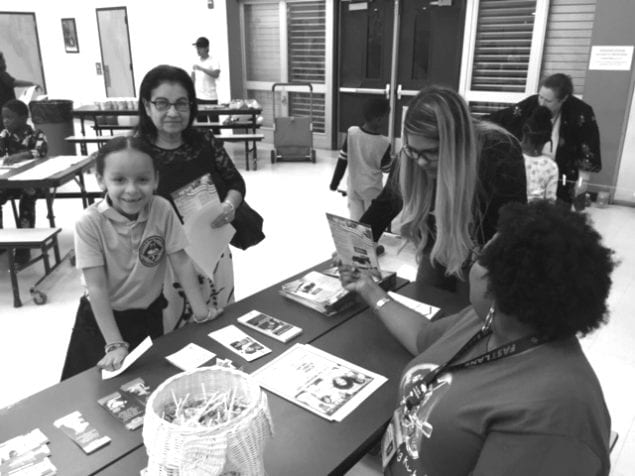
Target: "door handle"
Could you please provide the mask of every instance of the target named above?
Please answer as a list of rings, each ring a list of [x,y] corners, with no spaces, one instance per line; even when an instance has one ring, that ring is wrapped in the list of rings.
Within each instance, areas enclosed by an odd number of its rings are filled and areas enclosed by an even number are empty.
[[[402,96],[402,86],[400,83],[397,88],[397,99],[400,100]]]
[[[108,88],[111,87],[110,76],[109,71],[109,67],[105,64],[104,63],[103,67],[105,84],[107,89]]]
[[[390,85],[388,82],[385,87],[384,93],[387,100],[388,99],[389,101],[390,97]]]

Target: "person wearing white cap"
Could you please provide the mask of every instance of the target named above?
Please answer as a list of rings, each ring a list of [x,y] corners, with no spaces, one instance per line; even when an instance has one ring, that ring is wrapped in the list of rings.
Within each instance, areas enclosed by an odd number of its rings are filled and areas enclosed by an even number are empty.
[[[191,76],[194,83],[198,104],[218,104],[218,98],[216,86],[216,81],[220,74],[220,67],[217,61],[212,58],[209,54],[209,40],[205,37],[199,37],[193,44],[196,48],[199,59],[193,66]],[[207,122],[208,116],[210,121],[216,121],[218,116],[214,114],[199,114],[198,121]]]

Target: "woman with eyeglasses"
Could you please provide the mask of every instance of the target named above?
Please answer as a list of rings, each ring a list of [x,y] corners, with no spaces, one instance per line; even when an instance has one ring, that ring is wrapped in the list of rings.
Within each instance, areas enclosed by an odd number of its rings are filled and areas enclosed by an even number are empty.
[[[157,193],[171,201],[182,220],[187,210],[187,200],[182,200],[188,193],[176,194],[187,186],[190,196],[196,195],[196,200],[206,200],[217,193],[221,202],[222,212],[210,223],[213,228],[224,226],[234,220],[236,210],[243,200],[245,193],[245,182],[220,141],[216,140],[211,130],[198,131],[192,125],[198,111],[194,86],[190,75],[181,68],[168,65],[159,65],[148,72],[141,83],[139,105],[139,121],[136,134],[145,139],[150,145],[157,163],[160,180]],[[212,280],[208,280],[210,303],[219,309],[234,301],[233,269],[231,252],[228,246],[222,254]]]
[[[467,296],[467,288],[463,283],[471,256],[495,234],[499,208],[510,201],[527,202],[524,159],[516,139],[499,126],[472,118],[464,100],[453,90],[438,86],[432,86],[421,90],[408,106],[404,122],[401,153],[384,189],[360,220],[372,226],[375,241],[401,210],[401,234],[416,244],[419,263],[417,282],[431,285]]]
[[[415,357],[407,364],[400,381],[396,412],[381,442],[384,475],[478,476],[608,476],[610,467],[609,452],[610,418],[599,382],[577,339],[593,331],[605,322],[613,268],[613,251],[602,245],[602,239],[585,216],[543,200],[528,204],[510,203],[501,209],[497,235],[485,246],[469,273],[471,306],[452,316],[430,321],[413,311],[404,314],[393,300],[383,305],[375,312],[390,333]],[[358,278],[346,270],[341,274],[346,287],[374,303],[388,297],[384,291],[379,292],[367,273]]]

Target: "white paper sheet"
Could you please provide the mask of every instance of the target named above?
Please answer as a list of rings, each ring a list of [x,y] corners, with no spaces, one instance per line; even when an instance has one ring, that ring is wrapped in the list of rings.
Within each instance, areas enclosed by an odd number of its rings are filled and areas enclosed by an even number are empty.
[[[430,320],[440,311],[440,308],[422,302],[396,293],[388,290],[388,295],[396,301],[401,304],[411,309],[425,317]]]
[[[106,380],[114,377],[122,373],[140,357],[144,353],[152,346],[152,339],[148,336],[136,347],[126,356],[122,365],[118,370],[112,371],[102,369],[102,379]]]
[[[184,228],[190,244],[185,250],[192,259],[209,278],[213,278],[213,271],[223,251],[227,246],[235,233],[234,227],[230,224],[217,228],[211,228],[212,221],[221,213],[220,204],[208,203],[194,213],[185,221]]]
[[[174,365],[184,371],[196,369],[216,356],[216,354],[194,343],[190,343],[180,350],[165,357],[167,360]]]

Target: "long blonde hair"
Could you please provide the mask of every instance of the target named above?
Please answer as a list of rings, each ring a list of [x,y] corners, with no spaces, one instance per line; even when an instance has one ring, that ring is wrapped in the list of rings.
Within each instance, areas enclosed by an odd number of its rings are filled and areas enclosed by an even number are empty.
[[[475,225],[476,197],[478,174],[479,141],[466,103],[454,90],[438,86],[432,86],[421,90],[409,105],[404,124],[404,132],[410,135],[419,135],[439,143],[436,185],[434,179],[413,160],[402,155],[399,164],[399,182],[404,205],[402,212],[402,234],[416,244],[418,259],[422,258],[428,244],[428,237],[435,231],[430,229],[429,220],[434,195],[434,213],[436,221],[436,233],[430,255],[431,263],[437,262],[446,267],[446,274],[462,278],[462,267],[473,247],[472,233]]]

